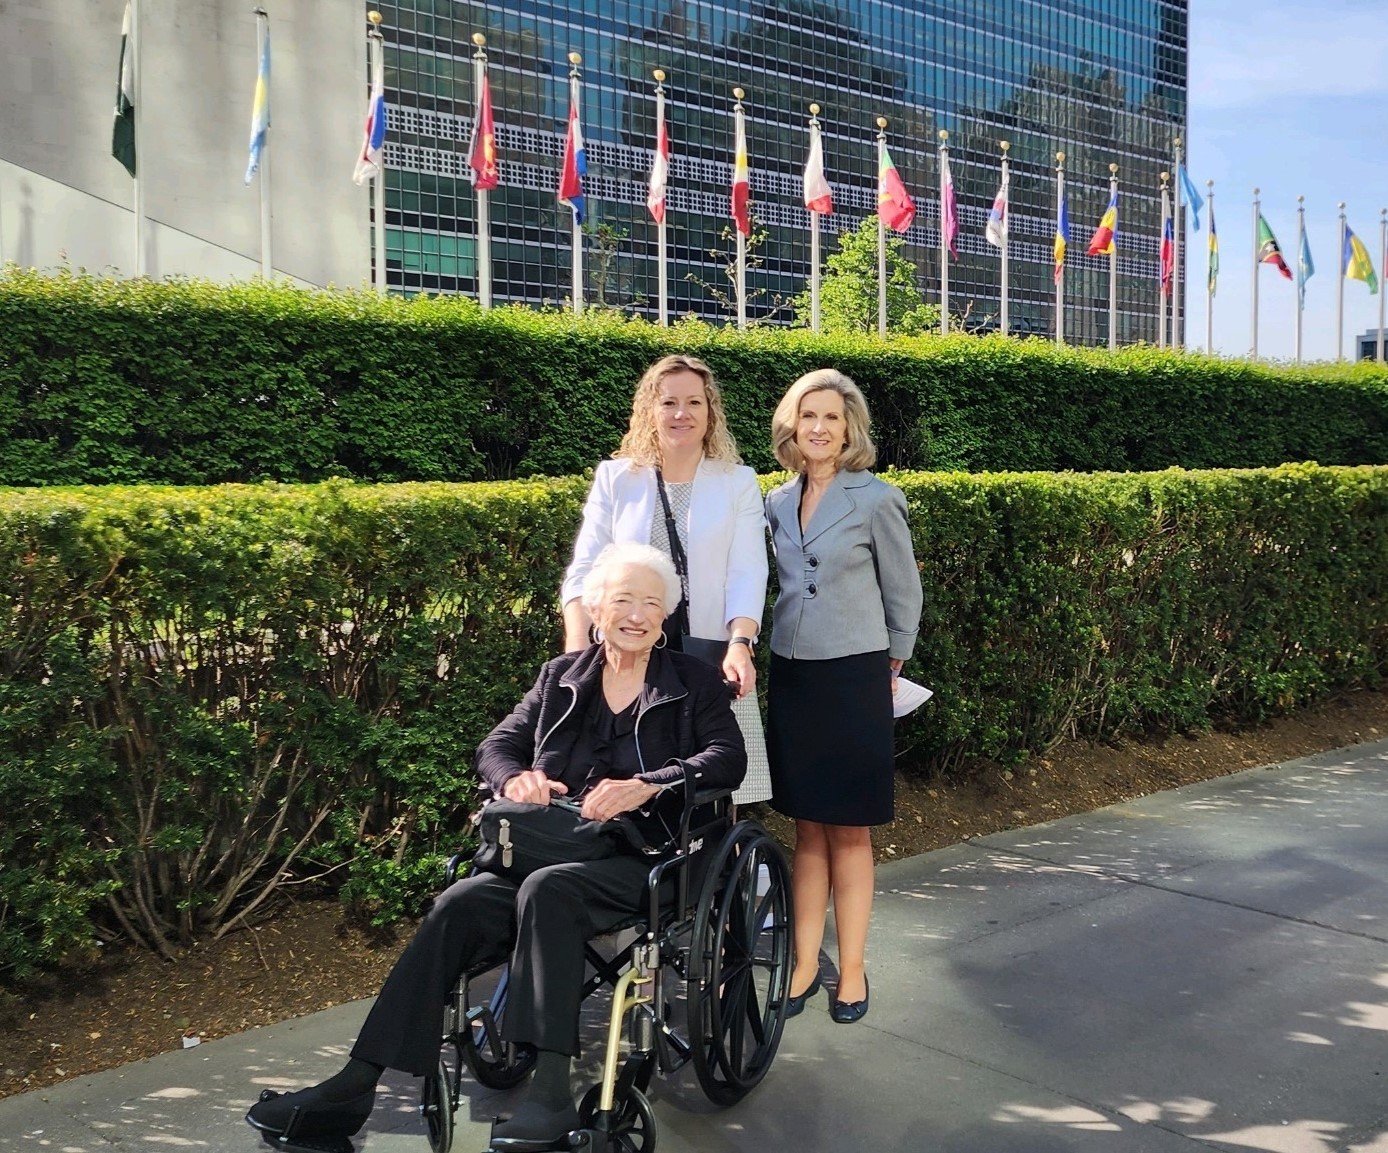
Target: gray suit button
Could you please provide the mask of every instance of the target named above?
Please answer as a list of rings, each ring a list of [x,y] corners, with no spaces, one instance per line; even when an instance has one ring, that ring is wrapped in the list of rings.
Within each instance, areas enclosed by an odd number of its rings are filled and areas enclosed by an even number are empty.
[[[807,585],[807,593],[811,598],[817,594],[817,585],[812,582]]]
[[[809,555],[806,559],[808,566],[812,569],[817,568],[818,562],[819,564],[817,557],[813,555]]]

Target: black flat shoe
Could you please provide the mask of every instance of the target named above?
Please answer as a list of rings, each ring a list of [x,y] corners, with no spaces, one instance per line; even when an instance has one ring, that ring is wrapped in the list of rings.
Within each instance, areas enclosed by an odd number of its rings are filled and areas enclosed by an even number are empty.
[[[375,1104],[375,1089],[343,1102],[325,1102],[317,1086],[286,1094],[265,1089],[246,1115],[246,1122],[268,1136],[291,1144],[297,1139],[343,1139],[355,1135],[365,1124]]]
[[[802,994],[788,997],[784,1017],[788,1019],[802,1013],[809,999],[816,995],[822,987],[820,977],[818,972],[810,985]]]
[[[829,1013],[832,1019],[837,1023],[854,1023],[861,1020],[866,1014],[869,1007],[870,990],[865,974],[865,996],[861,1001],[847,1002],[831,998]]]

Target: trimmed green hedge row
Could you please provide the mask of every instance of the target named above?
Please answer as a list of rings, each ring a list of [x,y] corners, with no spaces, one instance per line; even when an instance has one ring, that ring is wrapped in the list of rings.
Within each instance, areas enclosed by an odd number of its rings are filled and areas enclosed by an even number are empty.
[[[48,966],[100,933],[124,935],[158,949],[228,928],[287,880],[321,877],[382,921],[414,906],[457,839],[476,792],[469,761],[474,744],[518,698],[559,638],[555,593],[582,505],[583,479],[470,485],[144,487],[0,491],[0,797],[0,977]],[[890,474],[907,494],[926,596],[921,640],[910,671],[937,690],[933,702],[900,726],[898,745],[905,770],[957,769],[980,757],[1011,763],[1068,734],[1102,737],[1142,728],[1199,729],[1215,718],[1258,719],[1346,687],[1379,685],[1388,666],[1388,468],[1294,466],[1270,470],[1136,475]]]
[[[14,271],[0,277],[0,485],[316,481],[338,475],[378,481],[499,479],[579,473],[614,450],[626,421],[633,385],[649,362],[672,350],[706,357],[725,385],[730,421],[749,462],[762,471],[776,468],[769,449],[769,416],[785,386],[805,371],[833,364],[858,380],[873,407],[885,466],[962,470],[1137,470],[1271,466],[1296,459],[1336,464],[1388,464],[1388,372],[1371,364],[1276,368],[1137,347],[1114,354],[997,337],[925,336],[890,341],[768,329],[739,333],[688,321],[668,330],[598,312],[583,317],[506,308],[485,313],[467,298],[383,299],[368,293],[306,292],[284,285],[119,281]]]

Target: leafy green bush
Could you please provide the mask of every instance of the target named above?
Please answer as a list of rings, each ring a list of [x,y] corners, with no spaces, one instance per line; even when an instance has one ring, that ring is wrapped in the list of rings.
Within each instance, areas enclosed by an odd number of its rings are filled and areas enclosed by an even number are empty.
[[[359,908],[382,922],[419,905],[443,855],[459,845],[476,790],[469,763],[474,745],[520,696],[559,641],[556,592],[581,510],[583,479],[473,484],[60,488],[0,491],[0,796],[0,977],[52,965],[99,934],[122,935],[168,953],[180,942],[228,930],[290,883],[334,884]],[[1079,475],[892,474],[908,498],[926,597],[921,639],[911,671],[937,691],[933,703],[899,727],[905,770],[960,769],[979,757],[1012,762],[1068,734],[1102,737],[1151,726],[1197,730],[1216,718],[1259,719],[1343,688],[1381,683],[1388,661],[1388,468],[1293,465],[1270,470]]]
[[[578,473],[613,451],[626,422],[632,387],[649,362],[670,351],[687,351],[708,359],[725,386],[730,420],[749,463],[760,470],[776,468],[769,446],[769,415],[787,385],[805,371],[832,364],[859,381],[873,409],[885,466],[960,470],[1097,470],[1271,466],[1300,459],[1332,464],[1388,464],[1388,372],[1374,365],[1277,368],[1138,347],[1113,354],[1003,338],[818,336],[802,330],[732,331],[688,321],[667,330],[598,311],[582,318],[510,308],[484,312],[466,298],[383,299],[370,293],[304,291],[284,285],[122,281],[11,270],[0,278],[0,485],[318,481],[337,475],[378,481],[496,479]]]

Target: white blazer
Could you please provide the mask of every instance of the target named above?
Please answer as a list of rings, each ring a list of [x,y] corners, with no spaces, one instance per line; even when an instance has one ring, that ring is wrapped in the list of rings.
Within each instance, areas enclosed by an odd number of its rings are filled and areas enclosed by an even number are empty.
[[[703,458],[694,479],[687,535],[690,600],[690,629],[693,636],[718,640],[730,637],[729,622],[738,616],[761,622],[765,606],[768,571],[765,519],[760,491],[752,468]],[[654,469],[624,459],[606,460],[598,464],[560,596],[563,605],[582,595],[583,583],[601,549],[611,542],[650,543],[651,523],[660,506]]]

